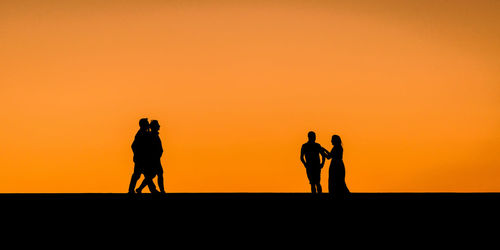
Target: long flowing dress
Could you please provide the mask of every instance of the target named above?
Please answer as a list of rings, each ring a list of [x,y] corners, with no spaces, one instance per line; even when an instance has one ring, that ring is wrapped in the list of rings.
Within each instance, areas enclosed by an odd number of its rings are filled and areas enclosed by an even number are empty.
[[[332,149],[329,155],[332,159],[330,164],[329,173],[328,185],[329,189],[329,193],[336,197],[340,198],[344,197],[350,193],[349,189],[348,189],[345,181],[345,177],[346,173],[344,164],[343,159],[343,148],[340,146],[336,146],[332,148]]]

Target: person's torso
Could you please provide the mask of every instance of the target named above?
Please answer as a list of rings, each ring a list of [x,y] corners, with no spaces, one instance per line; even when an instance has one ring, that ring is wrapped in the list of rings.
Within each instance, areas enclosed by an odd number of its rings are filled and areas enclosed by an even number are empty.
[[[151,137],[149,133],[141,130],[137,132],[137,133],[134,140],[134,159],[137,160],[147,157],[149,149],[151,142]]]
[[[331,152],[332,158],[332,163],[335,162],[342,162],[343,154],[343,148],[339,146],[335,146],[332,150]]]
[[[306,160],[306,164],[309,165],[319,165],[320,163],[320,154],[321,148],[320,144],[316,143],[312,143],[308,142],[308,143],[303,144],[302,149]]]
[[[160,158],[163,152],[163,150],[161,140],[158,134],[152,134],[151,137],[151,141],[150,150],[151,156],[156,158]]]

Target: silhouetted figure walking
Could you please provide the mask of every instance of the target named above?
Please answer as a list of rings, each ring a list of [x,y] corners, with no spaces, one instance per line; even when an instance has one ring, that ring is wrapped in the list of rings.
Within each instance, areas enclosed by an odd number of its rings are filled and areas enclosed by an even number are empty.
[[[149,149],[148,156],[148,161],[147,165],[144,170],[145,179],[136,191],[141,194],[143,188],[156,176],[158,177],[158,185],[161,193],[165,193],[164,187],[163,170],[161,163],[161,158],[163,151],[161,140],[159,136],[159,132],[160,126],[157,120],[152,120],[150,124],[150,140],[148,144]]]
[[[150,145],[151,137],[149,130],[149,123],[147,118],[142,118],[139,122],[140,129],[136,134],[135,138],[132,144],[132,148],[134,155],[133,160],[135,164],[134,169],[129,186],[128,193],[134,193],[134,189],[139,178],[144,172],[148,165],[149,158],[149,149]],[[146,183],[152,193],[158,192],[153,182],[148,178],[144,178],[147,179]]]
[[[324,164],[325,158],[321,145],[315,142],[316,136],[314,132],[310,131],[308,134],[308,142],[302,145],[300,158],[306,169],[306,173],[310,183],[311,187],[311,192],[314,194],[318,193],[322,193],[322,188],[320,182],[321,170]],[[320,154],[321,156],[321,162],[320,159]]]
[[[346,173],[344,164],[343,159],[343,150],[341,138],[337,135],[333,135],[331,140],[333,147],[329,153],[325,148],[323,151],[327,159],[332,159],[330,164],[328,184],[329,192],[332,195],[336,198],[343,198],[350,194],[350,192],[346,185],[345,178]]]

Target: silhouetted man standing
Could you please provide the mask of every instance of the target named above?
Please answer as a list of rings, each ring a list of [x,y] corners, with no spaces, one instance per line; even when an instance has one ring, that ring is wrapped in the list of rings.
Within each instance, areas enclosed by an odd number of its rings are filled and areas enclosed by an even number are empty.
[[[148,166],[150,159],[149,153],[151,141],[151,136],[149,130],[149,123],[147,118],[142,118],[139,122],[140,129],[138,131],[132,144],[132,148],[134,155],[133,160],[135,164],[134,169],[129,186],[129,193],[134,193],[134,189],[138,180]],[[150,178],[146,178],[146,181],[151,193],[157,193],[156,187]]]
[[[320,184],[320,180],[321,170],[324,164],[325,158],[322,149],[321,145],[315,142],[316,136],[314,132],[310,131],[308,134],[308,142],[302,145],[300,158],[306,169],[307,176],[309,180],[311,187],[311,192],[314,194],[318,193],[322,193],[322,188]],[[321,155],[321,161],[319,160]]]

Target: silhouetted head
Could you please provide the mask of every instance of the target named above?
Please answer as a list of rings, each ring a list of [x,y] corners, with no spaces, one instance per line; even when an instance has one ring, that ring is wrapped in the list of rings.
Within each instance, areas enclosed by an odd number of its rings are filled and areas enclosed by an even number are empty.
[[[316,136],[315,132],[311,131],[309,132],[308,133],[308,138],[310,142],[315,142],[316,138]]]
[[[155,132],[159,131],[160,127],[159,122],[156,120],[152,120],[150,124],[150,126],[151,130]]]
[[[140,118],[139,125],[141,130],[145,130],[149,129],[150,124],[149,123],[148,118],[142,118],[141,120]]]
[[[332,141],[332,145],[337,146],[341,146],[342,144],[342,143],[341,139],[339,135],[333,135],[332,138],[331,143]]]

